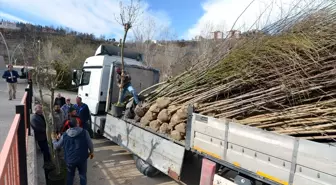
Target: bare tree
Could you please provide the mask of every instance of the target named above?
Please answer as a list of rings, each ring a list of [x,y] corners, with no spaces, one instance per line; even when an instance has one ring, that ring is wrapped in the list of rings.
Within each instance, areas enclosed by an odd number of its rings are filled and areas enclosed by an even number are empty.
[[[141,23],[137,24],[137,26],[133,28],[133,33],[135,40],[135,47],[137,51],[142,53],[143,54],[145,63],[149,66],[152,66],[154,61],[154,57],[155,57],[158,51],[158,48],[156,42],[154,41],[158,36],[161,32],[162,28],[155,21],[152,17],[148,16]]]
[[[51,135],[55,130],[56,126],[54,118],[54,113],[53,109],[54,103],[54,97],[56,87],[62,82],[64,74],[66,71],[69,58],[62,54],[61,49],[54,46],[52,42],[48,42],[42,46],[42,51],[40,56],[38,57],[38,61],[36,62],[34,67],[35,71],[34,80],[36,83],[40,98],[41,102],[45,103],[43,91],[45,88],[50,94],[50,100],[49,105],[43,107],[43,113],[46,119],[47,117],[46,111],[47,112],[51,113],[51,123],[47,121],[46,123],[47,133],[47,138],[49,143],[51,144]],[[56,152],[54,156],[54,161],[56,165],[57,174],[60,174],[60,169],[58,157],[58,152]],[[51,153],[55,153],[52,150]]]
[[[120,16],[116,17],[116,21],[123,26],[124,30],[124,34],[121,45],[121,85],[119,93],[118,104],[118,105],[121,103],[120,100],[122,92],[122,89],[124,81],[124,52],[125,42],[127,37],[128,31],[132,28],[134,24],[137,20],[139,16],[141,10],[140,7],[140,0],[131,0],[129,5],[124,5],[121,0],[119,3],[120,3]]]

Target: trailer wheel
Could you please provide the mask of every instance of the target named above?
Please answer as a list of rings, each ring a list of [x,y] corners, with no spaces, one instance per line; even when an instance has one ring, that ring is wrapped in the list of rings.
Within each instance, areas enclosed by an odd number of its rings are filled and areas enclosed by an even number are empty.
[[[159,174],[161,172],[154,167],[143,160],[135,155],[133,155],[133,158],[135,161],[137,169],[144,175],[149,177],[153,177]]]

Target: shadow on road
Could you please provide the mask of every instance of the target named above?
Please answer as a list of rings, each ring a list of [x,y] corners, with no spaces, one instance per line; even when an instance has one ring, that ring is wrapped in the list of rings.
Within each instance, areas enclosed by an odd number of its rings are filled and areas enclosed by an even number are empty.
[[[89,160],[88,165],[88,184],[95,184],[99,183],[99,185],[172,185],[179,184],[167,176],[163,175],[153,178],[148,178],[143,175],[136,169],[132,155],[132,154],[123,149],[119,146],[112,142],[106,139],[94,139],[95,156],[93,160]]]

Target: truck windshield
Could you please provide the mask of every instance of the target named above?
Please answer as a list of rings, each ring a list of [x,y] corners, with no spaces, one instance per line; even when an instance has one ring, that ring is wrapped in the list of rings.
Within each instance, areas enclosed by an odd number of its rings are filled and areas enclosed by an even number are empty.
[[[88,85],[90,81],[91,72],[89,71],[83,71],[81,82],[81,85]]]

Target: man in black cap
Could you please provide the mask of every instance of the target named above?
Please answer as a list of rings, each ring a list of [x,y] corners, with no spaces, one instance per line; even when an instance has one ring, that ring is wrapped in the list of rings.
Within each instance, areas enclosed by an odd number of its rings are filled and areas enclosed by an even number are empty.
[[[59,105],[61,108],[65,103],[66,105],[66,101],[65,98],[60,94],[62,93],[58,93],[57,97],[55,98],[54,103],[55,104]]]

